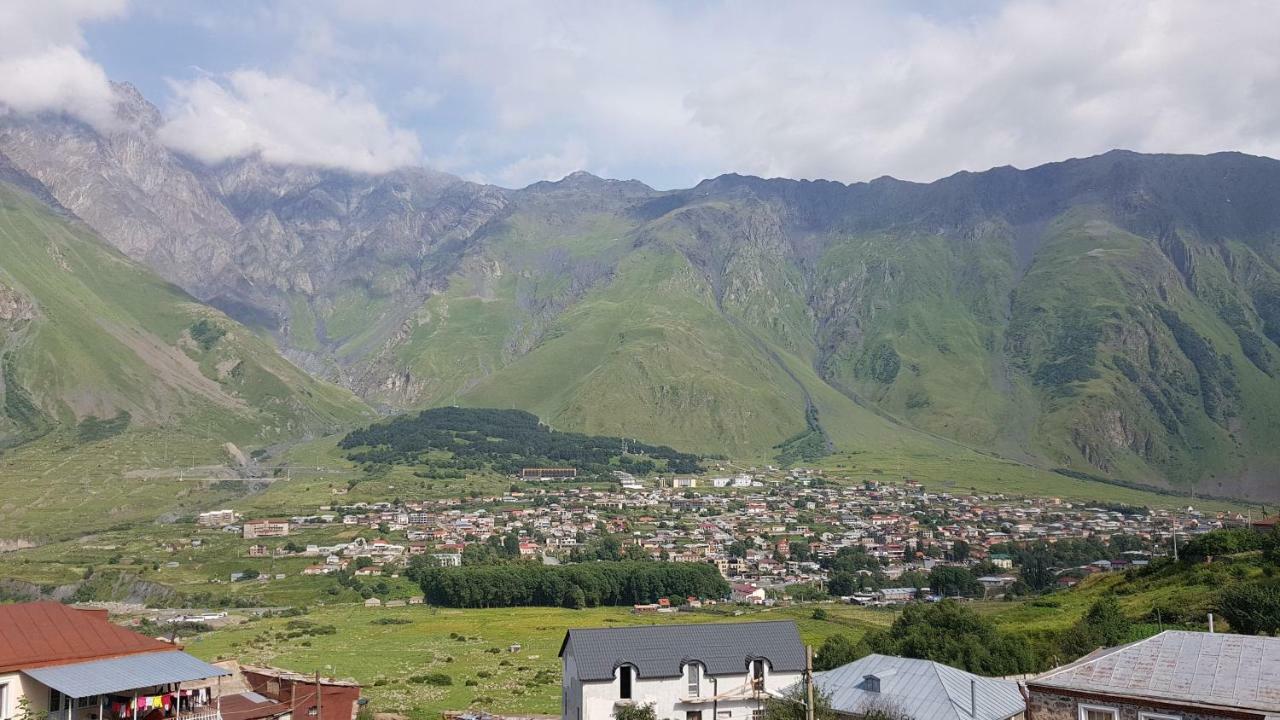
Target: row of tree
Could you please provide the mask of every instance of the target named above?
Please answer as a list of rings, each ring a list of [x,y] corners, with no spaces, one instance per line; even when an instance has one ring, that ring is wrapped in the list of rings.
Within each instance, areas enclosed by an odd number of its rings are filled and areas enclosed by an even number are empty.
[[[406,576],[420,585],[428,602],[441,606],[471,608],[529,606],[553,606],[573,608],[651,603],[661,598],[722,598],[728,595],[729,586],[713,565],[699,563],[599,562],[552,566],[529,562],[445,568],[433,566],[430,558],[420,556],[410,563]]]

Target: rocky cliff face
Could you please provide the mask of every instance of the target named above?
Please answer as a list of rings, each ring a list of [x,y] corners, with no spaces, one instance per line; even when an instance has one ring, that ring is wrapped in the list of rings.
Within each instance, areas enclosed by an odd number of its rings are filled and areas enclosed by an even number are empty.
[[[581,174],[515,191],[483,186],[419,168],[373,176],[266,164],[253,157],[210,168],[172,154],[154,139],[156,111],[128,87],[121,87],[121,113],[130,127],[109,137],[62,118],[5,118],[0,124],[0,152],[61,204],[122,250],[241,321],[269,330],[293,362],[390,409],[459,402],[525,407],[565,427],[632,434],[700,450],[764,454],[795,435],[821,439],[816,447],[853,447],[873,436],[860,422],[913,428],[1049,466],[1222,494],[1280,495],[1264,469],[1280,455],[1280,426],[1271,420],[1280,390],[1280,162],[1240,155],[1144,156],[1121,152],[1022,171],[1004,167],[919,185],[888,179],[852,185],[725,176],[671,193]]]

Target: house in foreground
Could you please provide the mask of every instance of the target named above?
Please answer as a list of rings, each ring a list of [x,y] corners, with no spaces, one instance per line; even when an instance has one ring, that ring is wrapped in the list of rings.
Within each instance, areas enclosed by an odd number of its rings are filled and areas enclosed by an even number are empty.
[[[0,606],[0,718],[35,717],[51,720],[221,720],[217,684],[228,672],[185,653],[176,645],[147,637],[111,623],[105,610],[78,609],[55,602],[35,602]],[[205,688],[186,687],[183,683],[210,680]]]
[[[1280,638],[1182,631],[1166,631],[1145,640],[1098,651],[1069,664],[1050,671],[1026,683],[1029,717],[1033,720],[1270,720],[1280,717]]]
[[[1026,706],[1016,682],[984,677],[933,661],[872,654],[835,669],[814,674],[815,688],[830,698],[832,707],[841,718],[858,718],[877,710],[913,720],[1007,720],[1023,717]]]
[[[666,720],[753,720],[761,716],[766,699],[778,696],[802,679],[805,669],[805,650],[793,621],[661,625],[615,628],[570,629],[566,634],[560,652],[563,665],[562,720],[609,720],[619,706],[653,704],[658,718]]]

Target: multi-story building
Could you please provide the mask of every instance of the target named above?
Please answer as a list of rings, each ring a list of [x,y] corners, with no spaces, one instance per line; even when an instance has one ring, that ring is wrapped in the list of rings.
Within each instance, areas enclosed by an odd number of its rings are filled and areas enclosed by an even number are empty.
[[[619,628],[572,629],[566,633],[560,652],[563,665],[562,720],[610,720],[619,706],[653,704],[657,717],[679,720],[759,720],[766,700],[780,695],[803,678],[806,652],[793,621],[760,622],[646,626]]]
[[[243,523],[242,537],[246,539],[289,536],[290,523],[286,520],[262,519],[260,520],[248,520]]]

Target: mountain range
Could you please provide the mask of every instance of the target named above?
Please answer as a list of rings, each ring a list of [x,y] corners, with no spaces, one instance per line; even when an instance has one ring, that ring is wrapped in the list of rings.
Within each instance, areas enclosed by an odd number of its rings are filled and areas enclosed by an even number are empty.
[[[324,431],[384,412],[453,404],[526,409],[556,428],[631,437],[701,453],[796,462],[877,445],[961,445],[1034,465],[1164,488],[1257,499],[1280,499],[1274,468],[1280,449],[1280,161],[1234,153],[1199,156],[1143,155],[1120,151],[1023,170],[1005,167],[919,184],[887,178],[852,184],[726,175],[670,192],[582,173],[516,190],[475,183],[419,167],[375,175],[267,163],[254,156],[210,166],[168,150],[157,138],[161,114],[129,85],[117,85],[119,128],[105,133],[65,116],[0,115],[0,327],[6,331],[1,431],[17,442],[47,425],[128,414],[134,424],[158,423],[217,409],[279,437]]]

